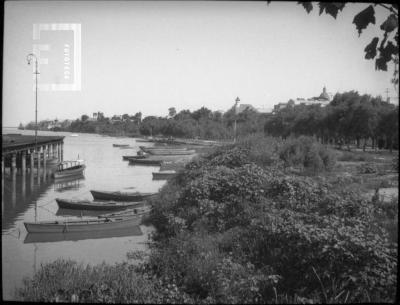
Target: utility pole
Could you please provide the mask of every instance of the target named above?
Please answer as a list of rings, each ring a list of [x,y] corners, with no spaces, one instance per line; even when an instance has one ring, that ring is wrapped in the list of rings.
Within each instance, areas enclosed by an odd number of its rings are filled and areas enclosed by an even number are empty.
[[[235,119],[234,122],[234,143],[236,143],[236,138],[237,122],[237,106],[239,101],[240,101],[239,97],[237,97],[235,101],[234,110]]]
[[[35,61],[35,73],[34,71],[35,77],[35,153],[37,153],[37,128],[37,101],[38,93],[37,95],[38,79],[38,74],[40,74],[38,71],[38,62],[37,57],[35,54],[31,53],[27,55],[27,59],[28,65],[30,65],[33,58]],[[39,159],[38,162],[40,162]]]
[[[389,94],[389,90],[387,87],[385,91],[387,96],[386,102],[387,100],[388,104],[390,101]]]

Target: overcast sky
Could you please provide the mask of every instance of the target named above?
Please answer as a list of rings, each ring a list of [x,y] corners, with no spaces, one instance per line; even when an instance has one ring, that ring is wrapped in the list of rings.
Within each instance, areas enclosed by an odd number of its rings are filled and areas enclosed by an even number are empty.
[[[396,95],[391,84],[392,68],[387,72],[375,72],[373,61],[364,60],[364,47],[380,32],[379,27],[387,15],[382,9],[377,8],[377,26],[371,26],[359,37],[352,20],[355,14],[367,5],[349,3],[336,19],[328,15],[318,15],[318,9],[314,9],[310,14],[294,2],[273,2],[268,5],[264,2],[174,2],[162,1],[150,2],[128,1],[90,2],[13,1],[5,3],[5,17],[3,63],[3,126],[14,126],[34,120],[35,109],[32,72],[26,61],[26,55],[33,50],[33,23],[81,23],[81,91],[38,91],[38,119],[75,119],[84,114],[92,115],[94,111],[102,111],[107,116],[127,113],[132,115],[139,111],[145,115],[167,115],[169,107],[175,107],[178,112],[183,109],[195,110],[203,106],[216,110],[226,110],[232,106],[237,95],[243,103],[271,108],[274,104],[298,97],[308,98],[320,94],[324,85],[332,93],[356,90],[363,94],[386,96],[385,90],[389,87],[390,95]],[[39,84],[45,77],[59,79],[52,74],[50,61],[47,66],[40,66],[42,74]]]

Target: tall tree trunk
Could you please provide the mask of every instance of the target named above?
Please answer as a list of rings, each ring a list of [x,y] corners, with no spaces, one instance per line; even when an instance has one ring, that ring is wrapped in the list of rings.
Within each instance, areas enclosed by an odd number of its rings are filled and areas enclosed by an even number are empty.
[[[360,138],[358,137],[356,138],[357,148],[360,148]]]
[[[364,138],[363,151],[364,152],[365,152],[367,143],[367,138]]]

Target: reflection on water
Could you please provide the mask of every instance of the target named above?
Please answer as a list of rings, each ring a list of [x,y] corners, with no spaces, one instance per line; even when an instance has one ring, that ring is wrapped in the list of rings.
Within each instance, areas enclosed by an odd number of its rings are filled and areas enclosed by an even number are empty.
[[[133,138],[120,138],[106,137],[90,134],[79,134],[79,137],[68,137],[69,133],[41,132],[40,135],[65,135],[64,144],[64,160],[75,160],[79,154],[80,158],[85,160],[86,167],[84,177],[76,177],[70,180],[54,180],[51,175],[53,168],[51,164],[47,164],[46,169],[42,167],[39,177],[26,173],[6,174],[2,182],[2,254],[3,300],[15,300],[14,288],[21,285],[23,277],[32,275],[36,267],[43,263],[53,261],[58,258],[72,259],[80,262],[93,264],[100,263],[104,261],[109,263],[120,262],[126,259],[126,253],[133,250],[146,250],[145,243],[148,239],[148,235],[154,228],[142,226],[119,231],[76,234],[47,235],[27,234],[23,222],[28,221],[37,221],[62,219],[67,216],[79,219],[81,215],[73,215],[72,211],[59,210],[55,198],[60,197],[61,193],[63,198],[73,199],[92,200],[91,189],[98,189],[106,191],[121,191],[132,188],[140,192],[156,192],[164,185],[164,181],[152,181],[152,171],[159,171],[157,166],[130,166],[121,160],[126,151],[111,147],[113,143],[128,144],[139,149]],[[83,216],[97,216],[95,211],[83,211]],[[19,131],[20,133],[33,135],[34,131]]]
[[[3,202],[2,200],[3,209],[2,214],[3,218],[2,225],[2,232],[6,231],[14,227],[15,221],[31,207],[35,204],[36,200],[45,194],[51,184],[51,180],[40,184],[35,184],[35,179],[38,181],[37,177],[29,173],[22,175],[18,175],[15,173],[13,174],[5,175],[3,179],[4,183]]]
[[[71,190],[75,189],[76,190],[80,188],[80,187],[84,187],[83,181],[85,178],[83,174],[81,174],[76,176],[60,179],[58,179],[54,181],[54,190],[58,192],[63,192],[67,190]]]
[[[28,233],[24,239],[24,243],[45,243],[49,242],[70,241],[75,241],[89,239],[97,239],[118,237],[135,236],[139,236],[143,234],[140,226],[135,226],[133,227],[120,229],[108,230],[97,231],[85,232],[79,232],[57,233]]]

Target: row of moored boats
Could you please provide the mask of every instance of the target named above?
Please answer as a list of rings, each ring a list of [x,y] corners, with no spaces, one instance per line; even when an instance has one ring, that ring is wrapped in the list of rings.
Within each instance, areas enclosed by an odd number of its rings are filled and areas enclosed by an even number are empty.
[[[124,192],[110,192],[104,191],[90,190],[94,200],[74,200],[57,198],[56,201],[60,209],[99,211],[114,211],[113,213],[103,214],[96,217],[97,218],[90,217],[68,220],[57,220],[34,222],[24,222],[25,227],[29,233],[55,233],[84,232],[114,229],[122,229],[137,225],[140,223],[142,216],[147,214],[151,210],[150,206],[146,205],[146,200],[156,193]],[[140,146],[140,151],[134,156],[123,156],[123,160],[128,160],[130,164],[147,165],[162,165],[164,161],[161,157],[168,156],[189,156],[195,154],[195,150],[174,146],[152,147]],[[77,160],[73,161],[64,161],[58,164],[57,168],[53,175],[55,179],[81,175],[84,171],[86,167],[83,160]],[[166,170],[152,173],[154,180],[161,179],[168,179],[176,175],[175,170]],[[126,148],[130,148],[129,144],[113,144],[114,147]]]
[[[142,217],[151,211],[151,207],[144,201],[157,193],[123,192],[112,192],[91,190],[94,201],[84,200],[55,199],[60,209],[67,209],[97,211],[116,211],[116,212],[100,215],[95,218],[91,217],[87,217],[79,219],[65,220],[58,220],[34,222],[24,222],[26,230],[30,233],[57,233],[80,232],[97,231],[115,229],[121,229],[131,227],[140,224]]]

